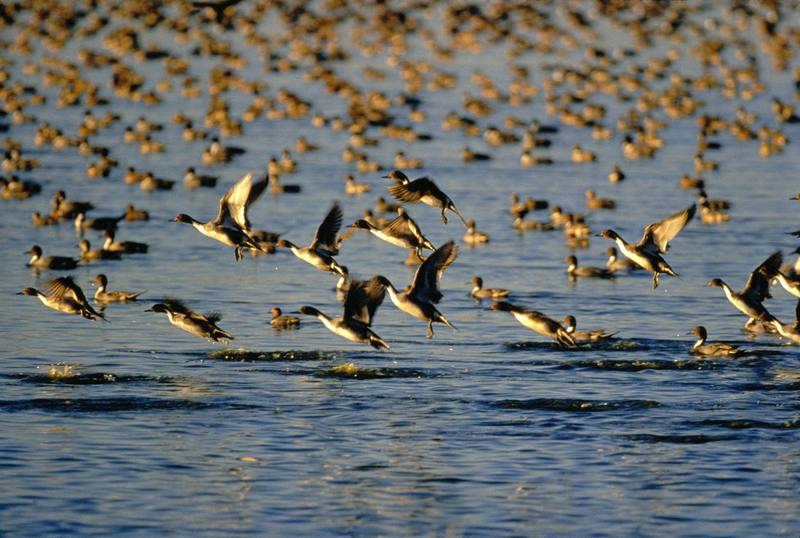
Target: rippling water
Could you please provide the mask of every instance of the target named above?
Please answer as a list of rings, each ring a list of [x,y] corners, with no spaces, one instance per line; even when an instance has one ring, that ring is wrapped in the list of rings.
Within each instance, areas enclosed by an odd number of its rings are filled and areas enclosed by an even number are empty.
[[[477,55],[460,55],[444,68],[460,77],[455,91],[421,94],[429,119],[415,128],[434,134],[434,141],[406,144],[387,139],[367,152],[387,165],[397,148],[424,160],[427,173],[493,238],[487,246],[463,250],[444,276],[441,309],[459,330],[438,326],[433,340],[425,339],[425,324],[399,312],[386,299],[374,328],[393,348],[382,353],[340,339],[308,317],[296,331],[276,332],[266,323],[273,304],[290,311],[307,304],[338,314],[333,279],[283,252],[235,263],[231,251],[168,219],[183,211],[205,221],[215,215],[218,196],[245,171],[258,171],[302,134],[323,150],[298,156],[298,173],[282,179],[304,186],[302,195],[264,196],[250,213],[255,227],[279,231],[298,244],[307,244],[333,199],[340,199],[349,224],[386,189],[380,173],[357,176],[375,185],[373,195],[345,198],[341,179],[353,170],[339,158],[346,136],[310,126],[308,118],[247,123],[244,136],[223,140],[249,150],[230,165],[210,170],[223,176],[217,189],[146,194],[120,180],[128,164],[179,181],[186,166],[198,165],[203,143],[183,144],[179,128],[168,124],[155,138],[168,144],[165,154],[145,157],[121,142],[123,129],[141,115],[165,121],[176,110],[201,119],[207,100],[186,101],[173,89],[159,106],[112,105],[125,119],[91,140],[111,147],[122,166],[100,182],[85,179],[86,157],[33,145],[35,124],[14,125],[9,132],[43,166],[21,176],[44,183],[44,194],[22,202],[3,202],[0,220],[0,331],[0,532],[15,535],[273,534],[434,535],[796,535],[800,524],[799,363],[797,350],[773,338],[744,339],[741,317],[707,281],[718,275],[740,288],[751,270],[777,248],[787,253],[796,245],[784,232],[795,229],[798,154],[794,146],[768,160],[758,159],[756,143],[739,143],[723,133],[721,151],[706,154],[723,165],[705,176],[711,196],[733,199],[732,222],[712,228],[693,221],[675,241],[667,259],[682,277],[664,279],[656,292],[646,275],[624,275],[616,281],[568,283],[563,259],[568,253],[561,232],[515,234],[505,210],[512,191],[582,211],[587,186],[618,201],[618,210],[589,215],[594,231],[613,227],[629,240],[638,237],[643,226],[691,203],[693,194],[676,189],[679,175],[692,171],[696,118],[673,121],[657,159],[627,162],[620,155],[620,138],[594,143],[587,131],[563,127],[553,139],[554,166],[520,169],[518,145],[494,149],[492,161],[466,165],[459,160],[462,146],[488,152],[482,141],[438,126],[469,85],[469,73],[478,68],[503,85],[508,79],[499,45]],[[151,243],[151,254],[81,267],[73,273],[84,289],[98,272],[109,274],[111,289],[147,290],[141,302],[107,308],[108,324],[57,314],[17,292],[27,286],[41,287],[53,274],[36,275],[24,267],[26,249],[36,242],[49,254],[75,255],[77,240],[70,225],[31,229],[30,212],[48,210],[51,194],[62,187],[71,198],[95,202],[95,216],[118,214],[129,201],[152,212],[150,222],[124,223],[116,236]],[[574,313],[580,329],[602,328],[620,333],[609,343],[565,351],[469,298],[467,282],[472,275],[513,290],[511,301],[558,317]],[[220,310],[235,341],[225,349],[172,328],[164,317],[143,311],[166,293],[181,298],[199,310]],[[359,233],[344,246],[338,260],[365,278],[380,273],[399,283],[412,278],[402,250]],[[343,103],[297,73],[264,74],[257,54],[230,36],[251,61],[240,75],[296,92],[327,116],[344,112]],[[688,354],[691,327],[705,324],[712,338],[734,341],[754,352],[737,360],[696,360]],[[763,70],[769,90],[744,106],[775,126],[768,99],[793,100],[791,73]],[[432,207],[414,206],[409,210],[435,245],[464,234],[457,220],[444,227]],[[54,88],[44,88],[50,104],[29,111],[69,133],[79,125],[83,108],[56,108]],[[524,108],[501,104],[480,125],[498,124],[508,114],[549,122],[541,96]],[[768,308],[783,321],[793,319],[795,301],[777,288]],[[583,265],[603,265],[608,242],[592,237],[590,249],[576,252]],[[363,64],[386,69],[383,55],[336,65],[339,74],[357,80]],[[732,117],[738,102],[703,93],[707,112]],[[596,164],[572,165],[568,153],[575,142],[599,152]],[[366,85],[395,96],[402,88],[395,76]],[[5,52],[15,78],[34,85],[38,79],[21,75],[22,58]],[[153,83],[164,76],[159,63],[133,64]],[[605,176],[618,160],[629,179],[612,187]],[[100,47],[96,38],[68,45],[59,55],[72,59],[80,46]],[[231,91],[232,115],[240,115],[251,98]],[[195,57],[191,72],[203,80],[213,62]],[[148,35],[176,52],[187,52],[159,30]],[[533,68],[552,59],[530,55],[524,59]],[[608,98],[609,119],[625,110]],[[793,141],[800,137],[796,124],[783,127]],[[85,74],[101,82],[108,70]],[[535,84],[546,76],[534,69]]]

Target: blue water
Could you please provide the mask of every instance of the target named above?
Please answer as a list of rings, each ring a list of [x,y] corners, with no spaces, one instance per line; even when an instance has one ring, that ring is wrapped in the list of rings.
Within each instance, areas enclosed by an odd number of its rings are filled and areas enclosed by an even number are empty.
[[[436,246],[454,238],[461,246],[459,257],[443,276],[441,309],[459,330],[437,325],[434,339],[425,339],[425,324],[398,311],[386,298],[373,327],[393,348],[385,353],[340,339],[309,317],[297,331],[277,332],[267,324],[272,305],[291,311],[308,304],[336,316],[342,311],[333,291],[335,279],[283,252],[235,263],[232,251],[171,220],[178,212],[210,220],[222,193],[246,171],[263,173],[267,160],[302,136],[322,147],[317,153],[297,154],[298,172],[281,178],[303,186],[302,195],[263,196],[249,213],[255,227],[278,231],[297,244],[307,244],[334,198],[341,202],[349,225],[386,190],[382,172],[355,176],[373,185],[373,194],[352,198],[343,195],[343,177],[356,171],[339,157],[349,134],[311,127],[309,118],[247,122],[243,136],[222,140],[249,150],[227,166],[199,167],[203,142],[185,144],[168,118],[181,111],[201,124],[208,96],[189,101],[180,95],[181,78],[165,76],[160,62],[124,61],[147,76],[146,88],[167,77],[175,85],[155,107],[118,99],[94,112],[119,111],[124,119],[90,140],[110,147],[121,165],[103,180],[88,180],[78,151],[33,146],[36,122],[10,126],[9,134],[42,166],[19,176],[43,183],[43,194],[25,201],[2,202],[0,222],[0,332],[0,534],[12,536],[97,535],[413,535],[797,535],[800,524],[800,403],[800,357],[796,348],[767,335],[750,341],[741,330],[744,319],[707,280],[720,276],[739,289],[756,266],[778,248],[790,259],[796,223],[799,156],[793,145],[769,159],[759,159],[756,142],[741,143],[722,133],[722,149],[705,155],[722,163],[719,171],[704,174],[710,196],[733,200],[730,222],[712,227],[693,222],[675,239],[667,258],[681,278],[665,277],[654,292],[648,275],[623,275],[616,281],[567,281],[563,260],[569,253],[562,232],[516,234],[505,211],[512,191],[583,212],[586,187],[617,200],[618,210],[591,213],[587,220],[595,232],[611,227],[633,241],[645,225],[691,204],[694,193],[676,188],[680,175],[692,172],[697,117],[672,121],[662,134],[666,145],[653,160],[624,161],[620,138],[594,143],[588,131],[562,126],[548,151],[555,165],[521,169],[518,144],[489,149],[481,139],[439,128],[449,110],[461,112],[462,93],[478,94],[469,74],[480,69],[504,88],[509,81],[504,46],[496,44],[436,66],[459,77],[453,90],[419,93],[427,119],[413,128],[434,135],[432,142],[403,143],[369,130],[382,143],[363,151],[389,168],[396,149],[424,160],[426,173],[493,239],[475,250],[462,245],[463,228],[456,218],[445,227],[433,207],[411,206],[409,211]],[[117,215],[130,202],[151,212],[151,221],[121,224],[117,238],[150,243],[151,253],[82,267],[72,273],[87,292],[96,273],[108,274],[111,289],[147,290],[140,302],[107,308],[108,324],[60,314],[15,293],[28,286],[42,288],[56,273],[35,274],[24,267],[26,249],[38,243],[48,255],[77,255],[77,239],[71,225],[32,229],[29,213],[49,210],[49,199],[57,189],[98,206],[91,216]],[[467,296],[472,275],[513,291],[510,301],[554,316],[576,315],[579,329],[618,331],[617,340],[567,351]],[[99,49],[104,29],[98,37],[70,40],[61,51],[47,51],[35,40],[32,58],[5,50],[11,81],[33,85],[49,102],[25,110],[72,135],[85,108],[56,106],[57,90],[22,72],[23,65],[49,54],[74,61],[80,47]],[[283,87],[312,103],[313,113],[346,114],[346,104],[298,72],[263,73],[260,52],[235,34],[212,30],[249,60],[237,74],[267,83],[270,98]],[[747,102],[723,99],[717,90],[698,94],[707,112],[732,119],[738,105],[759,115],[759,123],[782,129],[793,142],[800,136],[797,124],[778,125],[769,108],[772,96],[795,104],[791,69],[779,73],[759,50],[766,91]],[[363,278],[382,273],[399,285],[413,276],[402,250],[358,233],[336,258]],[[219,310],[235,340],[227,348],[174,329],[163,316],[143,311],[166,294],[181,298],[198,311]],[[341,45],[354,52],[349,61],[334,65],[339,76],[394,97],[404,89],[397,70],[386,65],[387,53],[364,58],[344,36]],[[146,193],[121,181],[127,165],[179,182],[187,165],[222,177],[216,189]],[[691,327],[705,325],[713,340],[733,341],[754,352],[737,360],[698,360],[689,355]],[[164,154],[140,156],[136,145],[122,145],[122,131],[141,115],[166,124],[153,138],[168,145]],[[507,115],[553,123],[541,94],[525,107],[493,102],[494,112],[478,124],[499,126]],[[584,59],[579,49],[552,57],[532,52],[514,61],[532,69],[531,81],[541,88],[549,61],[576,66]],[[685,54],[675,68],[696,75],[697,66],[686,53],[687,45],[657,41],[654,49],[630,61],[642,64],[673,46]],[[777,287],[767,308],[783,321],[793,320],[795,300]],[[584,265],[604,265],[608,241],[592,237],[590,248],[575,253]],[[151,41],[186,56],[191,46],[176,44],[165,28],[142,32],[142,43]],[[577,143],[598,153],[597,163],[571,164],[568,152]],[[191,72],[203,87],[215,60],[191,56]],[[607,126],[634,104],[593,96],[607,107]],[[459,151],[465,146],[494,155],[491,161],[463,165]],[[224,95],[238,118],[253,97],[233,90]],[[600,24],[600,46],[627,45],[626,37]],[[82,72],[108,96],[109,69]],[[386,71],[388,80],[375,83],[360,76],[366,64]],[[615,186],[605,179],[615,161],[629,178]],[[410,58],[430,58],[424,46],[410,38]],[[271,14],[260,28],[285,30]],[[6,42],[18,35],[13,26],[0,31]],[[786,12],[784,25],[798,24],[797,13]],[[404,125],[407,108],[391,109]],[[723,12],[690,15],[697,22]]]

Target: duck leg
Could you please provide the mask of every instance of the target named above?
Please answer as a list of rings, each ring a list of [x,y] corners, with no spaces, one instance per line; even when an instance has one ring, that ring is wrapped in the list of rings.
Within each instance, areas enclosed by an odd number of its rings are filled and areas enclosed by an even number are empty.
[[[236,247],[235,248],[235,258],[237,262],[241,260],[243,258],[242,249],[242,248],[238,246]]]
[[[659,273],[657,272],[655,272],[653,278],[653,288],[654,290],[658,287],[659,283]]]
[[[432,327],[433,319],[429,320],[426,334],[427,338],[432,338],[434,334]]]
[[[447,224],[448,222],[448,221],[445,215],[446,207],[442,207],[441,214],[441,219],[444,224]]]

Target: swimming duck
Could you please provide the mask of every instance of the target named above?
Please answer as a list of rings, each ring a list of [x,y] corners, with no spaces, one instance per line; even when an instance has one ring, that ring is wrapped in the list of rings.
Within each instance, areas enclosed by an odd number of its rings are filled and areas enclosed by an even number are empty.
[[[574,339],[560,323],[540,312],[533,310],[527,310],[504,301],[496,303],[489,308],[493,310],[503,311],[511,313],[520,324],[527,328],[545,336],[552,338],[562,347],[575,347],[576,343]]]
[[[300,323],[300,318],[293,316],[282,314],[282,310],[278,307],[273,307],[271,311],[272,317],[270,321],[270,325],[276,328],[281,329],[296,328]]]
[[[294,149],[299,153],[303,153],[317,151],[320,147],[311,143],[304,137],[300,135],[295,143]]]
[[[57,278],[48,282],[48,290],[51,295],[46,295],[38,290],[31,288],[25,288],[19,295],[36,296],[46,306],[57,311],[69,314],[79,314],[87,319],[94,320],[98,317],[105,320],[104,316],[96,311],[88,302],[82,290],[74,281],[71,276]]]
[[[149,248],[147,244],[139,242],[129,241],[115,242],[115,233],[106,229],[103,233],[105,240],[102,248],[107,251],[118,252],[126,254],[141,253],[147,253]]]
[[[762,303],[766,298],[770,298],[769,288],[771,279],[777,275],[782,261],[782,253],[778,251],[770,256],[751,273],[744,287],[741,292],[735,292],[722,279],[714,278],[708,282],[707,286],[721,287],[730,303],[734,305],[737,309],[744,313],[752,320],[770,322],[775,319],[773,315],[769,313]]]
[[[218,176],[203,175],[197,174],[194,167],[187,167],[183,182],[187,189],[194,189],[202,187],[212,188],[216,186],[218,180]]]
[[[474,219],[467,219],[466,224],[467,230],[463,238],[465,243],[471,246],[488,243],[491,237],[487,234],[476,230],[476,224]]]
[[[175,184],[176,181],[155,177],[153,173],[149,171],[144,173],[143,177],[139,184],[140,189],[147,192],[151,192],[157,190],[171,190]]]
[[[573,279],[580,278],[593,278],[612,279],[617,276],[609,269],[605,268],[586,266],[578,266],[577,258],[573,255],[569,255],[565,260],[567,264],[567,273],[569,277]]]
[[[299,309],[299,313],[316,317],[320,320],[327,329],[340,336],[354,342],[370,344],[375,349],[390,349],[389,345],[370,328],[377,309],[383,301],[385,294],[385,286],[374,276],[370,281],[353,281],[346,293],[344,304],[344,311],[342,316],[337,318],[331,318],[312,306],[304,306]]]
[[[232,335],[217,326],[217,324],[222,318],[221,314],[213,312],[202,315],[195,312],[189,308],[182,302],[176,299],[170,298],[166,298],[160,303],[154,304],[148,311],[166,314],[171,324],[185,331],[197,336],[210,339],[216,342],[223,342],[234,339]]]
[[[342,268],[332,256],[338,254],[339,247],[337,235],[341,225],[343,216],[342,211],[338,203],[334,203],[319,227],[311,244],[307,247],[300,247],[284,239],[278,241],[277,246],[283,248],[289,248],[296,257],[323,271],[332,272],[344,276]]]
[[[386,277],[378,275],[378,281],[385,286],[394,305],[400,310],[411,316],[428,322],[427,337],[432,339],[433,335],[432,323],[437,322],[445,324],[452,328],[456,329],[435,306],[443,296],[439,288],[439,280],[446,269],[457,257],[458,249],[453,241],[449,241],[440,247],[427,258],[416,271],[411,285],[402,291],[398,291]]]
[[[686,225],[696,212],[696,205],[694,204],[685,209],[669,216],[662,220],[647,226],[640,241],[636,244],[628,243],[614,231],[609,229],[602,232],[598,235],[615,241],[622,254],[639,266],[648,271],[653,273],[653,290],[658,287],[660,274],[677,275],[667,262],[662,258],[661,253],[666,253],[669,247],[669,243]]]
[[[57,218],[62,220],[69,219],[73,219],[77,217],[79,213],[85,213],[94,208],[92,204],[88,202],[84,202],[67,199],[64,191],[59,189],[55,194],[52,200],[52,215]]]
[[[585,192],[586,202],[587,209],[593,210],[596,209],[616,209],[616,203],[613,199],[607,198],[601,198],[597,197],[595,191],[591,189],[587,189]]]
[[[397,204],[390,203],[382,196],[378,196],[375,203],[374,213],[396,213],[401,206]]]
[[[75,217],[74,225],[77,231],[81,234],[87,230],[110,230],[115,231],[120,221],[124,220],[124,215],[119,217],[105,217],[89,219],[85,219],[85,213],[81,212]]]
[[[483,278],[475,276],[469,281],[473,286],[469,294],[474,298],[479,299],[483,299],[487,298],[492,299],[501,299],[506,297],[510,294],[510,290],[499,288],[483,288]]]
[[[640,270],[641,268],[627,258],[619,258],[615,247],[608,247],[607,252],[609,257],[606,264],[609,271],[613,273],[623,271],[631,271]]]
[[[395,181],[395,184],[389,187],[389,192],[393,197],[399,201],[407,203],[416,203],[420,202],[433,207],[441,208],[441,218],[443,223],[447,224],[447,219],[444,211],[449,210],[456,214],[466,226],[466,222],[451,200],[444,192],[439,189],[433,181],[426,177],[419,178],[412,181],[400,170],[395,170],[383,177]]]
[[[26,252],[32,255],[26,266],[36,269],[69,270],[76,268],[78,264],[77,260],[71,257],[51,256],[42,257],[42,249],[38,245],[34,245]]]
[[[128,204],[125,211],[124,215],[125,221],[132,222],[140,220],[149,220],[149,213],[148,211],[135,208],[133,204]]]
[[[735,357],[740,355],[744,352],[737,346],[722,342],[706,343],[707,337],[707,330],[702,326],[698,326],[691,329],[691,334],[697,335],[698,339],[693,345],[691,349],[692,354],[704,357]]]
[[[462,161],[465,162],[486,161],[491,159],[491,155],[474,151],[469,148],[465,146],[462,150]]]
[[[12,176],[9,178],[0,178],[0,183],[2,184],[2,188],[0,191],[0,195],[4,200],[15,199],[26,199],[40,192],[41,192],[41,185],[33,181],[20,181],[16,176]]]
[[[626,177],[625,173],[621,169],[618,163],[614,163],[612,170],[608,175],[608,180],[613,184],[623,181]]]
[[[220,199],[218,213],[214,219],[205,223],[199,221],[186,214],[179,214],[172,221],[190,224],[202,234],[228,246],[235,248],[235,258],[238,262],[242,257],[242,250],[246,248],[260,249],[259,245],[249,237],[250,229],[250,223],[247,214],[249,206],[256,201],[266,187],[268,182],[267,178],[253,183],[252,174],[247,173],[227,191],[225,195]]]
[[[360,229],[366,230],[377,237],[391,244],[408,249],[413,249],[421,259],[423,248],[431,250],[435,250],[434,246],[423,234],[416,222],[407,213],[402,207],[398,209],[398,216],[384,226],[379,228],[373,225],[364,219],[360,219],[354,222],[351,226],[353,231]],[[349,237],[347,234],[343,239]]]
[[[94,295],[95,302],[100,304],[121,303],[126,303],[136,301],[139,296],[145,292],[108,291],[107,290],[108,280],[105,274],[98,274],[93,281],[97,283],[98,287]]]
[[[51,215],[41,215],[37,210],[32,213],[32,224],[34,227],[49,226],[58,224],[58,219]]]
[[[96,249],[92,250],[90,242],[84,239],[80,241],[79,245],[80,251],[80,260],[85,263],[101,260],[120,260],[122,253],[117,251],[111,251],[103,249]]]
[[[213,137],[210,146],[202,151],[201,161],[204,166],[208,166],[228,162],[238,155],[245,153],[245,149],[240,147],[232,146],[222,146],[217,137]]]
[[[291,194],[294,193],[300,193],[302,189],[301,185],[293,184],[283,184],[280,179],[280,175],[270,173],[268,175],[270,182],[270,194],[277,195],[287,193]]]
[[[618,333],[610,333],[603,330],[576,331],[576,320],[574,316],[568,315],[563,319],[562,323],[566,326],[566,330],[573,338],[578,343],[592,342],[609,339],[616,335]]]
[[[356,182],[355,177],[349,174],[345,178],[345,184],[344,188],[345,194],[350,195],[358,195],[370,192],[372,186],[366,183],[362,183]]]

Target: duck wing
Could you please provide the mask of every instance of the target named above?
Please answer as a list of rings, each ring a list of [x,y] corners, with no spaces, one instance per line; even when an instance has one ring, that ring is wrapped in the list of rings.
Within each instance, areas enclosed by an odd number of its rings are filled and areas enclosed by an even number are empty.
[[[408,183],[399,183],[389,187],[388,191],[393,197],[399,201],[407,203],[413,203],[418,202],[426,195],[432,195],[440,198],[445,195],[435,184],[432,180],[426,177],[422,177]]]
[[[442,299],[442,294],[439,288],[439,279],[446,268],[455,261],[458,253],[458,249],[454,242],[451,240],[440,247],[429,256],[426,259],[417,270],[409,290],[409,294],[413,295],[420,301],[429,301],[433,303],[437,303]]]
[[[754,270],[749,277],[741,294],[749,299],[760,303],[767,298],[771,298],[769,291],[771,279],[776,276],[782,263],[782,251],[776,251]]]
[[[220,200],[220,204],[218,213],[214,223],[221,226],[228,217],[239,228],[243,230],[250,230],[250,223],[247,214],[248,208],[250,204],[257,200],[266,188],[269,180],[268,177],[254,183],[252,174],[247,172],[239,181],[234,184]]]
[[[413,244],[417,243],[417,237],[414,232],[415,224],[413,229],[412,227],[412,221],[404,212],[384,226],[381,230],[385,234],[408,242],[409,243]]]
[[[191,316],[196,314],[181,301],[175,298],[169,297],[164,297],[162,303],[170,309],[173,313],[181,314],[187,316]]]
[[[332,207],[318,228],[315,236],[309,248],[314,250],[319,249],[326,251],[333,255],[338,254],[337,235],[342,225],[343,213],[337,201]]]
[[[686,225],[694,216],[696,211],[696,204],[692,204],[688,208],[669,216],[658,222],[651,224],[645,228],[643,235],[638,245],[653,253],[659,252],[666,253],[669,247],[669,243]]]
[[[355,320],[370,326],[373,318],[377,309],[383,301],[385,296],[385,286],[378,281],[377,277],[373,277],[370,281],[352,281],[347,293],[344,304],[344,313],[343,318],[346,320]]]
[[[50,280],[47,284],[47,288],[53,296],[61,298],[66,295],[70,296],[77,302],[82,305],[88,304],[88,302],[83,291],[75,282],[71,275]]]

